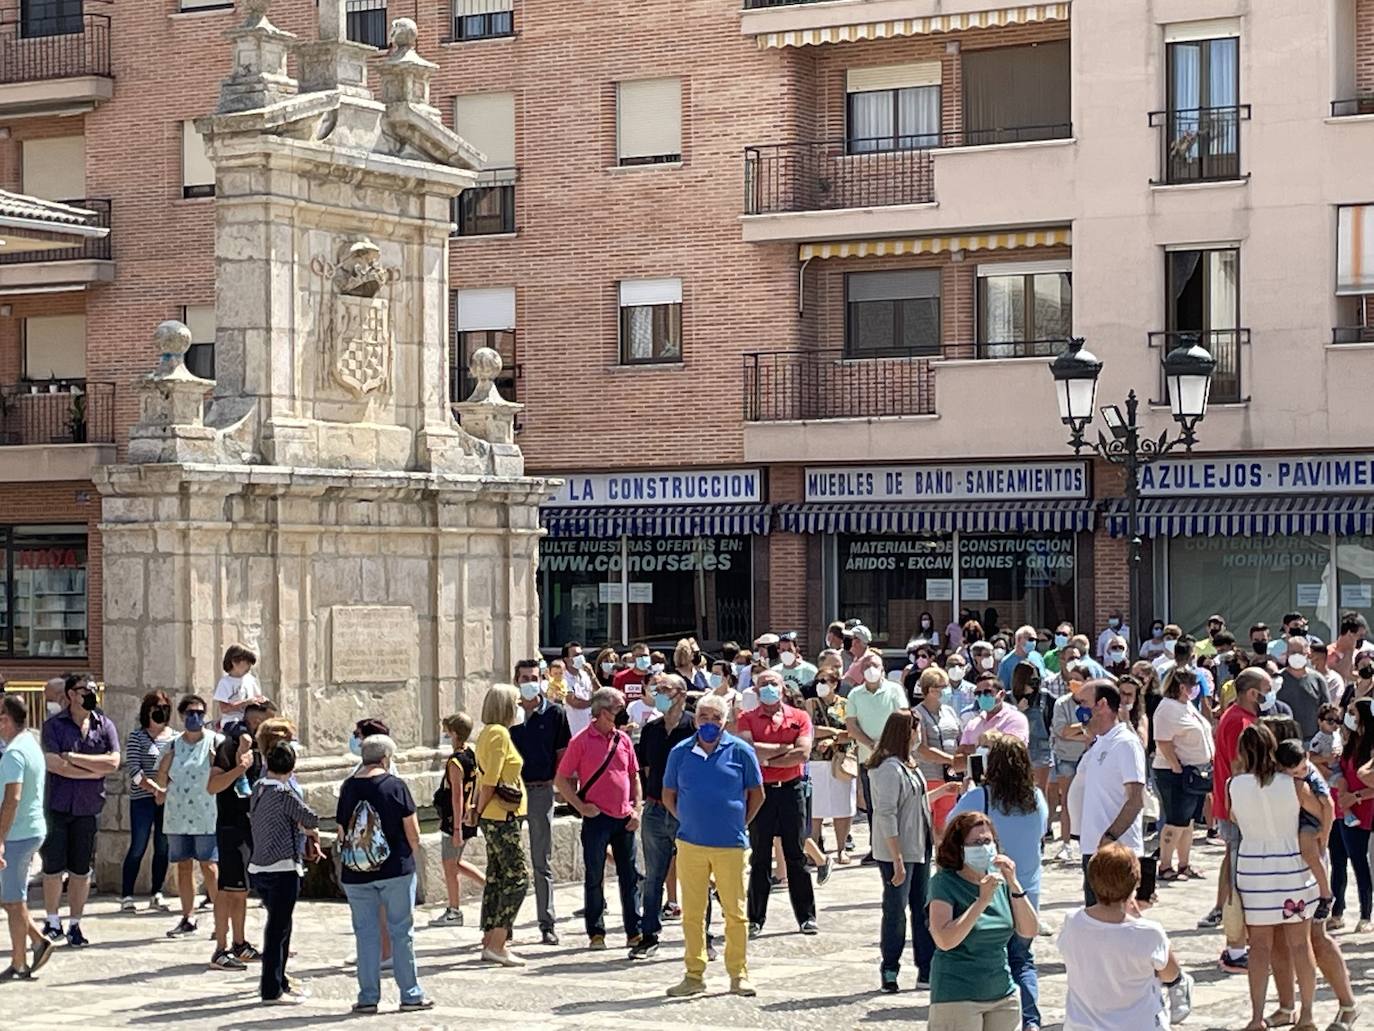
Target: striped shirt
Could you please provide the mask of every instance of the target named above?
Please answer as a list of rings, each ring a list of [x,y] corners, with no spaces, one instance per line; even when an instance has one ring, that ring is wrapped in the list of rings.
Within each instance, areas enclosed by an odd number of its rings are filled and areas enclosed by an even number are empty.
[[[290,871],[303,872],[304,837],[299,828],[316,828],[319,824],[319,816],[305,804],[287,783],[264,776],[253,788],[250,806],[251,833],[253,846],[249,867],[251,873]]]
[[[142,783],[156,772],[165,747],[175,735],[166,728],[158,740],[153,739],[146,728],[139,726],[129,732],[122,755],[123,765],[128,777],[130,800],[154,797],[152,793]]]

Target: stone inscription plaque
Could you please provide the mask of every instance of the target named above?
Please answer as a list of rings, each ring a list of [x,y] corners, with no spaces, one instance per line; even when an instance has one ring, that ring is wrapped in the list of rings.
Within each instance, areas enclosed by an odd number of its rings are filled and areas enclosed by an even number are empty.
[[[403,682],[417,675],[418,643],[418,623],[413,609],[408,606],[336,606],[331,609],[331,658],[332,680],[337,683],[376,683]]]

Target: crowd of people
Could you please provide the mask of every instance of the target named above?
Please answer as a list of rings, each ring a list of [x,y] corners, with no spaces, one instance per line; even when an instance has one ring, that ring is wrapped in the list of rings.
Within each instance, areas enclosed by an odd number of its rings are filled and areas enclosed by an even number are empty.
[[[555,815],[579,817],[584,873],[581,920],[590,950],[607,950],[606,876],[614,875],[626,955],[633,961],[657,955],[664,921],[682,920],[684,970],[670,997],[702,993],[721,941],[731,993],[751,997],[748,946],[767,926],[772,892],[785,892],[797,933],[822,933],[817,895],[837,866],[872,865],[882,885],[876,988],[896,993],[903,955],[910,946],[917,988],[929,991],[931,1031],[1038,1031],[1041,1021],[1035,954],[1045,863],[1082,867],[1082,906],[1067,916],[1057,942],[1069,976],[1065,1029],[1166,1028],[1188,1016],[1193,985],[1149,911],[1169,882],[1216,877],[1216,906],[1197,922],[1226,936],[1220,967],[1249,977],[1253,1030],[1312,1023],[1319,977],[1339,1000],[1329,1031],[1353,1028],[1358,1008],[1335,932],[1344,929],[1349,871],[1356,880],[1356,935],[1371,930],[1370,834],[1374,821],[1374,645],[1359,614],[1344,613],[1336,641],[1314,639],[1301,613],[1288,613],[1276,631],[1257,623],[1241,643],[1217,614],[1200,640],[1161,620],[1138,647],[1118,612],[1095,641],[1069,625],[991,630],[971,613],[939,630],[927,613],[895,666],[860,621],[832,622],[813,664],[796,633],[769,634],[707,654],[685,638],[668,655],[643,644],[588,653],[576,642],[515,664],[513,685],[492,685],[477,716],[458,712],[442,720],[449,751],[434,799],[448,902],[432,924],[462,926],[462,878],[481,882],[481,960],[500,968],[527,964],[510,942],[532,878],[540,945],[558,945],[552,863]],[[419,983],[413,941],[420,817],[408,784],[393,771],[395,744],[381,719],[360,720],[349,743],[358,765],[340,786],[332,847],[295,781],[295,728],[262,693],[249,650],[235,644],[211,699],[149,692],[122,746],[88,676],[50,682],[41,731],[18,696],[0,698],[0,892],[13,944],[3,980],[30,979],[58,945],[85,946],[82,922],[106,778],[122,769],[128,778],[129,846],[122,870],[121,910],[136,911],[135,888],[147,849],[153,848],[148,909],[172,912],[160,889],[175,866],[180,911],[168,937],[195,934],[199,907],[214,910],[212,968],[237,971],[259,962],[264,1002],[298,1002],[303,992],[286,974],[294,909],[306,865],[332,851],[357,937],[357,1013],[377,1012],[382,971],[391,970],[407,1012],[433,1005]],[[1226,846],[1219,870],[1201,870],[1192,849],[1199,833]],[[245,922],[250,890],[267,909],[261,949],[249,943]],[[27,910],[30,858],[41,854],[44,921]],[[463,860],[468,841],[484,838],[485,870]],[[856,819],[868,823],[868,851],[860,857],[852,832]]]

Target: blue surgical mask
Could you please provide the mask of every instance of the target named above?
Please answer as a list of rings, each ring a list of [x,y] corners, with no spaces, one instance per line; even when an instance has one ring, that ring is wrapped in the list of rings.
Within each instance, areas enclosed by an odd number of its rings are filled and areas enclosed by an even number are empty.
[[[1057,649],[1063,648],[1068,644],[1069,636],[1058,632],[1054,637],[1054,644]]]
[[[705,723],[697,726],[697,735],[700,740],[707,744],[712,744],[718,740],[722,732],[721,725],[713,723]]]
[[[1108,624],[1112,629],[1116,629],[1120,626],[1121,622],[1120,618],[1114,617],[1108,618]]]
[[[760,702],[767,705],[777,704],[781,699],[781,691],[775,684],[766,684],[759,687],[758,694]]]
[[[660,693],[654,695],[654,707],[658,712],[666,714],[672,707],[673,703],[673,699],[666,694]]]
[[[185,714],[184,721],[185,730],[192,732],[200,731],[204,725],[204,713],[197,711],[189,711]]]
[[[635,666],[638,671],[646,671],[650,668],[651,662],[650,656],[644,655],[635,657]]]
[[[1272,688],[1265,694],[1262,706],[1263,709],[1272,709],[1276,705],[1278,697],[1278,688]]]
[[[609,677],[614,673],[615,667],[615,662],[603,662],[600,664],[603,675]]]
[[[356,735],[350,738],[348,745],[349,750],[352,755],[360,757],[362,748],[362,742]]]
[[[745,673],[748,668],[748,665],[735,663],[732,667],[734,673],[737,678],[741,677]]]
[[[1118,664],[1125,661],[1126,657],[1125,651],[1118,649],[1110,649],[1107,653],[1108,661],[1114,664]]]
[[[1081,705],[1076,707],[1075,713],[1076,721],[1081,724],[1086,723],[1091,719],[1092,711],[1090,707]]]
[[[976,703],[979,709],[983,712],[990,712],[997,704],[997,699],[995,695],[991,694],[977,696]]]
[[[997,854],[995,845],[991,843],[965,845],[963,852],[965,864],[980,873],[986,874],[993,868],[993,861]]]
[[[953,698],[953,688],[946,686],[941,689],[941,703],[947,705],[951,703]]]
[[[532,700],[540,696],[540,684],[537,682],[524,682],[519,685],[519,691],[523,700]]]
[[[709,689],[714,690],[719,689],[723,682],[723,679],[721,675],[717,673],[710,673],[707,678]]]

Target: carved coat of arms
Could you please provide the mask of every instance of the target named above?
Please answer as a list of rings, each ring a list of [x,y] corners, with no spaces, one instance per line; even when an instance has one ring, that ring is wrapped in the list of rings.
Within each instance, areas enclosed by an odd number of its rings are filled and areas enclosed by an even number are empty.
[[[394,341],[389,315],[390,299],[378,295],[383,286],[399,278],[399,270],[383,268],[380,261],[380,251],[372,241],[364,239],[353,243],[337,265],[317,257],[312,266],[316,273],[329,280],[321,321],[324,347],[328,360],[325,366],[331,378],[357,397],[390,389],[394,349]]]

